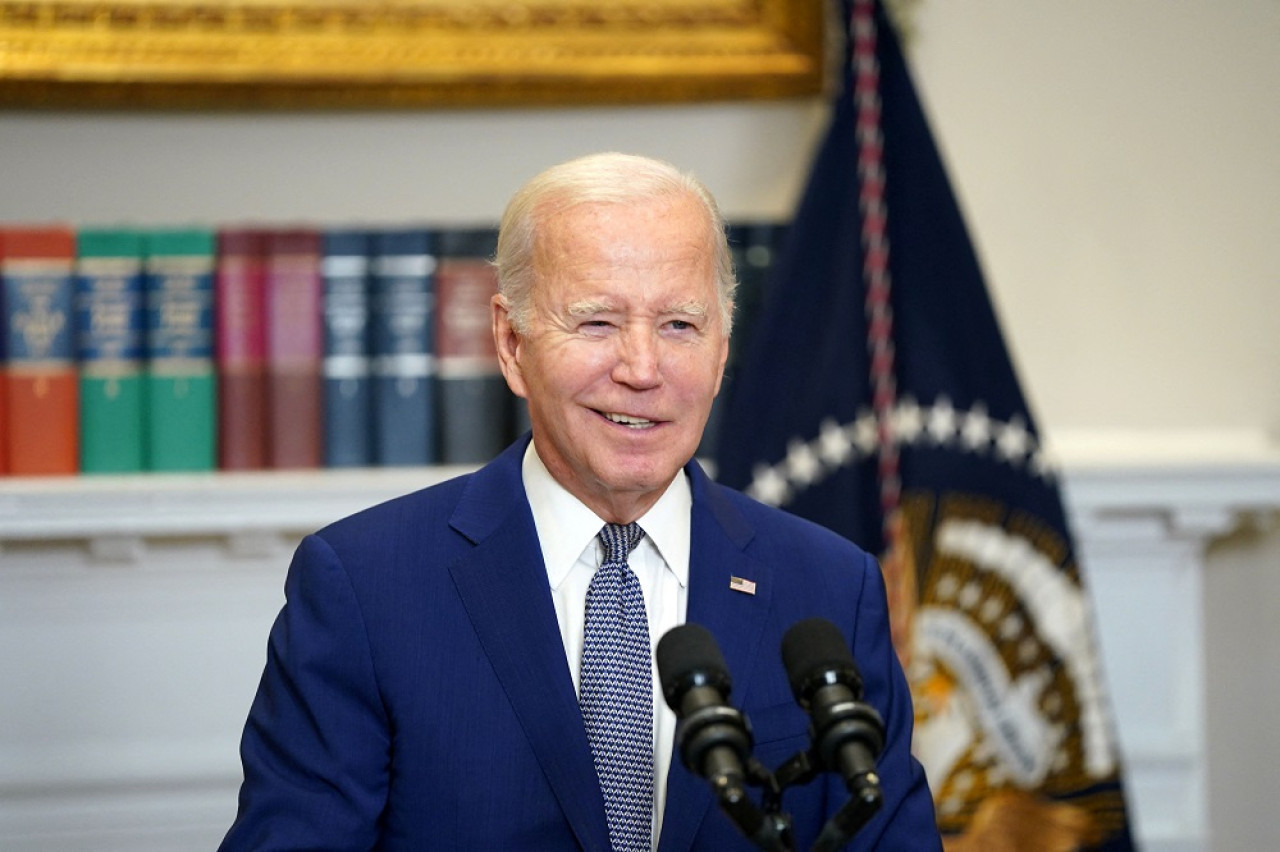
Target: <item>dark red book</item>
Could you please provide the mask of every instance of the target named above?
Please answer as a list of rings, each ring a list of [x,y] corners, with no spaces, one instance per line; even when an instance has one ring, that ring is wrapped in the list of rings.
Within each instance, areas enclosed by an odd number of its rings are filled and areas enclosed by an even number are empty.
[[[267,403],[265,361],[264,286],[266,232],[254,229],[227,229],[219,232],[215,281],[215,358],[218,375],[218,449],[219,467],[226,470],[253,470],[267,467]]]
[[[62,227],[5,228],[0,234],[0,301],[3,305],[4,427],[8,472],[15,475],[73,474],[79,470],[78,418],[78,374],[75,353],[74,276],[75,240],[72,230]]]
[[[321,466],[323,459],[322,363],[324,343],[323,320],[322,236],[318,230],[298,229],[273,232],[267,235],[264,289],[267,393],[268,468],[312,468]]]

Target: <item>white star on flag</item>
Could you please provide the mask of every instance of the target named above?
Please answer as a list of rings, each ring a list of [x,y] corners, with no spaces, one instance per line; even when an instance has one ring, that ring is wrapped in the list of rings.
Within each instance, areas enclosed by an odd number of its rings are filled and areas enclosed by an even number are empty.
[[[927,430],[934,443],[945,444],[955,436],[957,430],[956,419],[956,413],[949,399],[945,396],[941,396],[930,409]]]
[[[853,451],[849,438],[844,428],[831,418],[825,418],[820,425],[819,444],[819,456],[830,466],[838,468],[850,461]]]
[[[787,464],[789,471],[789,480],[805,486],[817,480],[821,472],[822,465],[812,447],[806,442],[797,439],[792,441],[788,449]]]

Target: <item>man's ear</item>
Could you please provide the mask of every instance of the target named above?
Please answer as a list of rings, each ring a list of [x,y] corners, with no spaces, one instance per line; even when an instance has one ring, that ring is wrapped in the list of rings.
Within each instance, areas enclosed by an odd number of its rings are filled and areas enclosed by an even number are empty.
[[[721,346],[721,351],[719,355],[719,369],[715,388],[714,395],[718,395],[721,389],[730,349],[730,334],[724,334]],[[729,315],[732,315],[733,306],[730,302]]]
[[[493,337],[501,370],[510,389],[517,397],[526,397],[526,388],[520,364],[520,356],[523,340],[511,323],[511,311],[508,300],[501,294],[495,294],[491,300],[491,313]]]

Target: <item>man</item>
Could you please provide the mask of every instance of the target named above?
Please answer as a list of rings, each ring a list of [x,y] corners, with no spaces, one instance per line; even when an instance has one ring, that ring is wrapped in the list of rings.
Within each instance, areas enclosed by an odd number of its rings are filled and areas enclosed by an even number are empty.
[[[516,193],[503,217],[496,260],[500,283],[492,307],[494,339],[509,387],[528,402],[532,432],[477,472],[341,520],[301,542],[286,582],[287,602],[272,632],[266,671],[245,728],[240,810],[223,848],[561,850],[754,848],[716,806],[708,785],[673,758],[674,717],[653,685],[650,648],[669,629],[687,620],[713,632],[734,678],[732,700],[753,723],[756,757],[770,770],[808,745],[808,717],[793,699],[778,651],[789,626],[810,615],[831,619],[851,643],[871,702],[886,719],[886,745],[878,761],[885,805],[857,836],[855,846],[914,850],[939,848],[931,801],[920,766],[909,756],[912,716],[909,694],[890,643],[883,582],[873,559],[835,535],[716,485],[691,461],[720,383],[728,349],[734,281],[721,215],[703,186],[664,163],[615,153],[577,159],[544,172]],[[794,817],[797,848],[806,850],[849,795],[831,774],[783,794],[783,810]],[[626,656],[602,637],[606,629],[640,647],[644,660],[622,677],[599,671]],[[635,549],[602,552],[625,538]],[[603,592],[594,580],[607,575],[614,586]]]

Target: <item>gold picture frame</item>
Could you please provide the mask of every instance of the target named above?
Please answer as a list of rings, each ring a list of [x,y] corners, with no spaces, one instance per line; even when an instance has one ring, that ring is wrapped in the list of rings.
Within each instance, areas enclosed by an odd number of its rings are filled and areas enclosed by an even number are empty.
[[[821,0],[0,0],[0,108],[207,109],[332,109],[611,104],[810,96],[822,91],[825,5]]]

